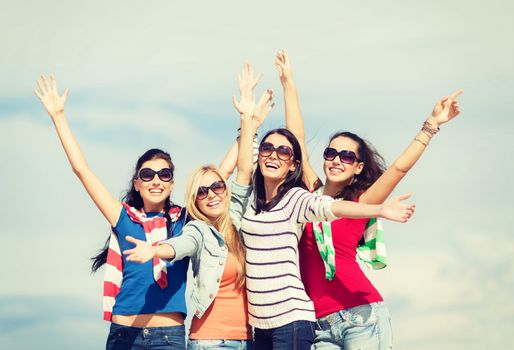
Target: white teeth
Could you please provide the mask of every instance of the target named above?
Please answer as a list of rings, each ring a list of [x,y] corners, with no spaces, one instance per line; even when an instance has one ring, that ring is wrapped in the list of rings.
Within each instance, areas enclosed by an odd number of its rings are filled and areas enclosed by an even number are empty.
[[[214,201],[216,202],[211,202],[207,204],[208,207],[212,207],[216,206],[220,204],[220,201]]]
[[[342,173],[343,171],[343,170],[339,168],[334,168],[332,167],[328,169],[332,172],[337,172]]]
[[[280,167],[276,164],[272,163],[265,163],[265,166],[268,168],[278,169]]]
[[[159,193],[159,194],[163,192],[161,189],[152,189],[148,191],[151,193]]]

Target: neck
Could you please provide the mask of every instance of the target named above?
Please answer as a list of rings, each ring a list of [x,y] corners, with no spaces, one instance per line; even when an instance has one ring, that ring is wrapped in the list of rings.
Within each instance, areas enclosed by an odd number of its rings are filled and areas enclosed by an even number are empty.
[[[336,183],[332,182],[327,179],[324,188],[323,194],[326,195],[333,197],[335,196],[343,190],[348,184],[347,182],[343,183]]]
[[[160,212],[164,210],[164,205],[162,204],[144,204],[144,205],[143,209],[145,213],[152,212]]]
[[[283,179],[278,181],[268,180],[265,179],[264,182],[265,191],[266,195],[266,203],[269,203],[278,193],[278,189],[280,186],[284,181]]]

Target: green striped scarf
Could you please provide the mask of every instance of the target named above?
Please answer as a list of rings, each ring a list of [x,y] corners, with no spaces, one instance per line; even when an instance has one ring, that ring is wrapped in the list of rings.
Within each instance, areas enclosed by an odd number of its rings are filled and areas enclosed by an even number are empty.
[[[362,261],[370,268],[377,269],[384,269],[387,265],[386,250],[384,240],[384,235],[381,223],[377,218],[371,218],[368,221],[363,233],[363,241],[365,242],[357,247],[357,256]],[[335,275],[336,270],[335,261],[335,251],[332,238],[331,222],[313,222],[313,230],[316,243],[325,267],[325,279],[332,280]],[[319,187],[313,194],[319,195],[323,195],[323,187]]]

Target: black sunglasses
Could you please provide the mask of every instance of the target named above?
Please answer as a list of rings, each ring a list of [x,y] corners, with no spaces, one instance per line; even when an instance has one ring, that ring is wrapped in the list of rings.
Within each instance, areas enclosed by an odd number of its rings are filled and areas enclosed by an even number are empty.
[[[160,180],[164,182],[170,182],[173,178],[173,173],[171,169],[169,168],[163,168],[158,171],[154,171],[153,169],[147,168],[143,168],[139,171],[138,176],[141,180],[145,182],[149,182],[153,180],[156,174],[157,174]]]
[[[226,189],[226,185],[224,181],[220,180],[215,182],[214,182],[209,186],[201,186],[198,188],[197,195],[197,199],[202,200],[206,198],[207,198],[209,190],[211,190],[216,194],[220,194],[224,193]]]
[[[293,156],[293,152],[291,148],[291,147],[285,145],[281,145],[275,148],[273,144],[268,142],[263,142],[259,147],[259,155],[260,155],[264,157],[268,157],[274,152],[276,152],[277,157],[281,160],[285,161],[290,160]]]
[[[339,156],[339,158],[342,163],[348,164],[352,164],[356,161],[360,161],[356,155],[353,151],[347,150],[342,150],[338,152],[335,148],[327,147],[324,151],[323,155],[324,159],[330,161],[334,160],[336,156]]]

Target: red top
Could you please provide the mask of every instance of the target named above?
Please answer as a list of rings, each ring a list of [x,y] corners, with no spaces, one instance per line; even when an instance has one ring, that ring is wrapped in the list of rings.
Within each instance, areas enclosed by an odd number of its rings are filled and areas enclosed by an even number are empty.
[[[356,260],[356,249],[364,231],[368,219],[350,219],[342,218],[331,221],[332,236],[335,252],[336,270],[334,278],[330,281],[325,278],[325,268],[316,243],[313,231],[312,223],[307,223],[299,245],[301,277],[308,295],[314,303],[317,319],[338,311],[365,304],[382,301],[382,297],[365,275]]]

